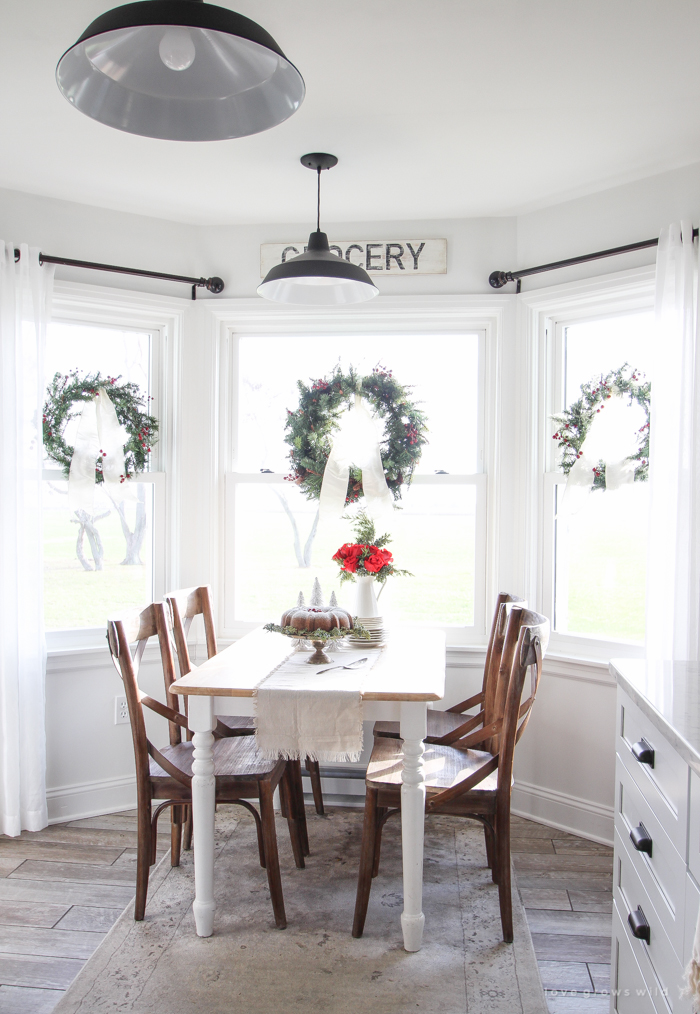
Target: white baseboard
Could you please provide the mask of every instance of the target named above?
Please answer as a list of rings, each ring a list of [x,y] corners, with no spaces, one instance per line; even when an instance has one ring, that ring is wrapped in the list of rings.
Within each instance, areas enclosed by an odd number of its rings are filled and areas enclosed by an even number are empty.
[[[551,789],[522,782],[515,782],[512,799],[512,813],[607,845],[612,845],[614,812],[613,808]],[[121,777],[58,787],[47,790],[49,824],[136,808],[136,786],[134,777]],[[355,779],[323,778],[324,797],[328,805],[362,807],[364,802],[364,781]],[[312,797],[306,791],[307,800],[311,805]]]
[[[614,808],[552,789],[516,781],[512,795],[512,813],[579,836],[607,845],[613,846],[614,826]]]
[[[136,785],[134,776],[123,777],[82,783],[47,789],[47,797],[49,824],[84,818],[136,808]]]

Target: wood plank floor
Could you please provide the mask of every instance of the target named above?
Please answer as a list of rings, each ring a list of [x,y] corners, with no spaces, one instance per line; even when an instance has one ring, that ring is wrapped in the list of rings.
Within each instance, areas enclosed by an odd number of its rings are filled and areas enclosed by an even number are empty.
[[[608,1014],[612,915],[612,848],[518,817],[512,817],[512,855],[520,892],[530,928],[550,1014]]]
[[[136,846],[136,810],[54,825],[37,833],[24,832],[19,838],[0,837],[0,1014],[48,1014],[134,894]],[[551,1014],[607,1014],[611,929],[612,849],[514,816],[513,821],[513,859]],[[169,834],[159,836],[159,859],[169,847]]]

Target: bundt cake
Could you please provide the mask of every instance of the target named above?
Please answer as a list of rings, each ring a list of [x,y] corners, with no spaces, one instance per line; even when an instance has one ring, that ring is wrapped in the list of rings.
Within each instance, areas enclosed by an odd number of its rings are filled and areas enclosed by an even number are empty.
[[[353,629],[353,622],[351,614],[346,610],[338,606],[336,596],[333,592],[328,606],[323,604],[323,599],[318,577],[314,583],[310,605],[305,607],[303,593],[299,593],[297,604],[282,615],[281,627],[291,627],[300,631],[309,631],[320,630],[328,632],[336,628],[347,629]]]

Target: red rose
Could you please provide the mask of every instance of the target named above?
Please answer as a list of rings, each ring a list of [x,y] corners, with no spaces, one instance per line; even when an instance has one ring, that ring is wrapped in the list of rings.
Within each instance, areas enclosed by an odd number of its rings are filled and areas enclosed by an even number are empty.
[[[343,544],[332,558],[332,559],[340,562],[350,558],[358,558],[361,554],[363,547],[357,544]]]
[[[359,560],[359,556],[348,556],[345,560],[340,569],[352,573],[356,572]]]

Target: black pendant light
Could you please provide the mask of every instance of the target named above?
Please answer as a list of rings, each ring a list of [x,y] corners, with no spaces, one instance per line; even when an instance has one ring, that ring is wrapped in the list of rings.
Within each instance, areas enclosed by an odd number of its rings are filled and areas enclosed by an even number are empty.
[[[302,103],[305,92],[304,80],[268,33],[256,23],[232,11],[198,0],[144,0],[118,7],[98,17],[59,61],[56,73],[58,85],[65,97],[81,112],[109,126],[138,135],[181,141],[207,141],[241,137],[267,130],[289,118]]]
[[[337,157],[324,153],[314,153],[301,156],[301,164],[317,172],[317,230],[310,235],[306,252],[272,268],[258,288],[258,294],[270,300],[292,304],[335,305],[363,302],[377,296],[378,290],[365,270],[343,259],[330,251],[327,235],[320,231],[320,179],[322,170],[334,167],[338,161]]]

